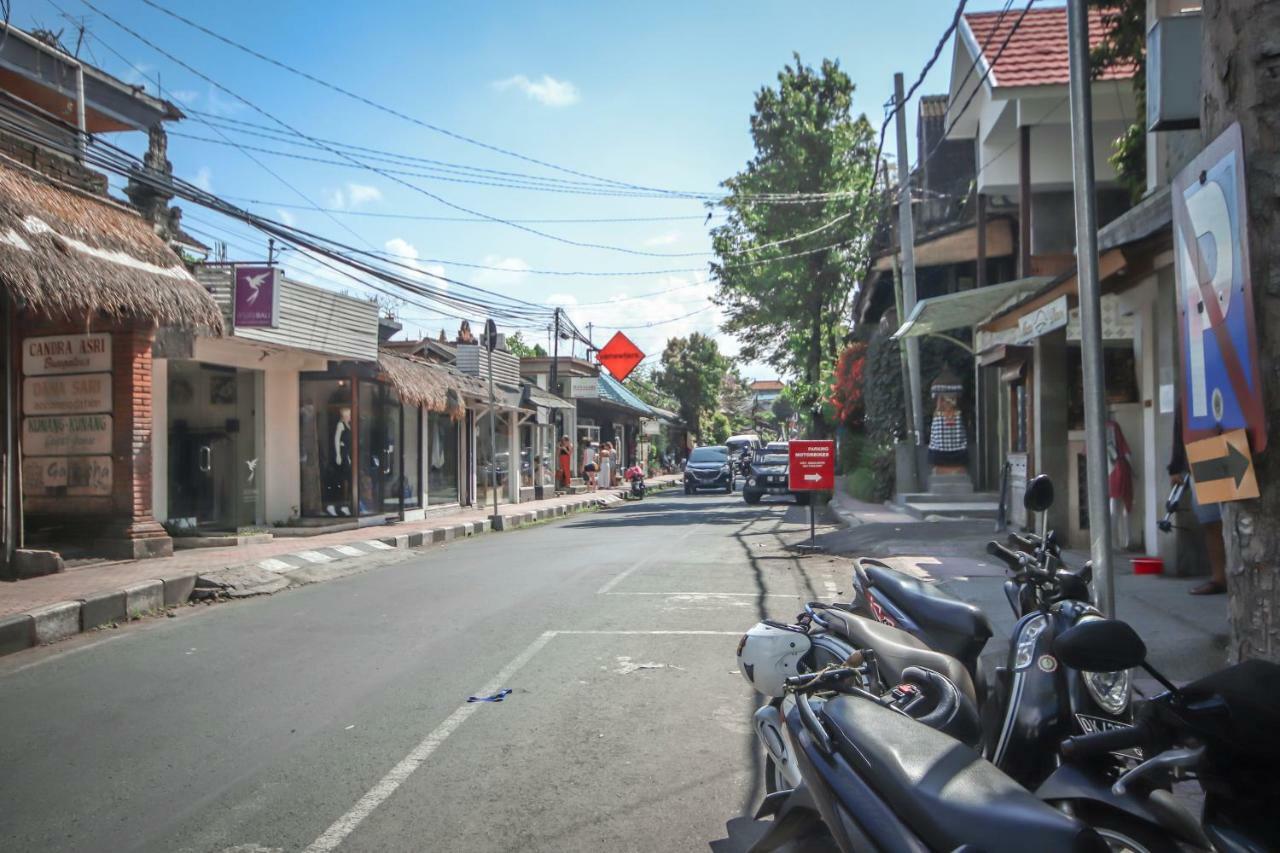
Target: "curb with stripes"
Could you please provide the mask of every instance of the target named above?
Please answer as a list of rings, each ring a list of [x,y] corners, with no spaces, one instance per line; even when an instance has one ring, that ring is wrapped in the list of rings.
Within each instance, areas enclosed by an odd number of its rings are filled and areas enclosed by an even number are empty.
[[[192,599],[205,577],[215,571],[201,572],[192,571],[158,575],[156,579],[137,582],[118,590],[91,594],[81,599],[55,603],[0,619],[0,656],[64,640],[80,633],[133,620],[185,604]],[[494,530],[501,532],[595,508],[604,508],[624,502],[621,491],[581,495],[578,501],[499,516],[496,526],[489,520],[454,523],[407,533],[393,534],[362,541],[304,549],[245,564],[222,567],[218,570],[256,569],[279,576],[279,584],[240,594],[267,594],[289,586],[289,572],[399,549],[413,549],[449,542]]]

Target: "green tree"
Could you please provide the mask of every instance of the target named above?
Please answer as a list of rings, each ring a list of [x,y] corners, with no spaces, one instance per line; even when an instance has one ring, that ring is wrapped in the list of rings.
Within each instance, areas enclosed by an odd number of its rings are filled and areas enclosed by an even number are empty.
[[[829,431],[818,409],[828,390],[823,381],[838,354],[851,288],[864,267],[877,208],[872,202],[875,138],[867,118],[850,116],[854,84],[836,61],[824,60],[819,69],[804,65],[798,57],[779,74],[777,88],[763,87],[756,95],[750,130],[756,152],[743,171],[725,181],[727,222],[712,231],[716,260],[710,265],[717,284],[716,302],[726,311],[725,330],[740,338],[744,360],[763,360],[794,378],[793,404],[813,420],[817,433]],[[803,203],[769,203],[760,196],[779,194],[818,194]]]
[[[710,421],[709,431],[712,444],[723,445],[732,434],[732,427],[728,418],[724,412],[716,412],[712,417]]]
[[[771,407],[771,412],[779,435],[784,435],[791,420],[796,414],[795,409],[786,392],[785,392],[774,400]]]
[[[735,434],[754,429],[753,407],[754,397],[749,389],[747,381],[736,368],[731,368],[723,375],[719,395],[719,410],[725,413]]]
[[[512,354],[520,358],[537,357],[546,357],[547,353],[544,347],[539,344],[529,345],[524,341],[521,332],[517,332],[507,336],[506,341],[508,349]]]
[[[678,404],[672,396],[658,387],[655,370],[648,367],[639,367],[626,380],[623,384],[629,390],[648,405],[671,411],[677,410]]]
[[[661,358],[661,368],[655,375],[656,387],[675,400],[682,418],[689,429],[698,438],[702,438],[702,415],[715,409],[723,377],[729,366],[727,359],[721,354],[715,340],[708,336],[695,332],[687,338],[677,337],[668,339]]]
[[[1116,170],[1119,182],[1129,190],[1135,203],[1145,194],[1146,186],[1146,0],[1090,0],[1090,5],[1100,8],[1106,35],[1091,50],[1091,69],[1095,79],[1114,67],[1132,65],[1134,69],[1133,84],[1135,95],[1136,118],[1114,141],[1109,161]]]

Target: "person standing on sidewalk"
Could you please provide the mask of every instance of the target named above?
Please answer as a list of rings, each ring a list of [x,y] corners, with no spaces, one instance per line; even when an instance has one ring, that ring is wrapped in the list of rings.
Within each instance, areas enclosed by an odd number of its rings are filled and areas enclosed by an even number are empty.
[[[570,437],[566,435],[561,437],[558,449],[557,472],[557,486],[567,490],[570,486],[571,474],[570,466],[573,447]]]
[[[1171,484],[1186,483],[1190,494],[1193,510],[1203,532],[1211,575],[1210,580],[1187,590],[1192,595],[1217,595],[1226,593],[1226,555],[1223,535],[1221,510],[1218,504],[1201,504],[1196,499],[1183,439],[1181,409],[1177,408],[1175,417],[1173,449],[1167,469],[1170,476]]]
[[[613,483],[613,472],[614,452],[613,447],[611,442],[605,442],[600,452],[600,460],[598,480],[598,485],[606,489],[612,487]]]
[[[591,442],[584,448],[583,455],[583,463],[582,468],[584,481],[588,490],[594,492],[597,485],[597,474],[599,467],[597,461],[597,446],[595,442]]]

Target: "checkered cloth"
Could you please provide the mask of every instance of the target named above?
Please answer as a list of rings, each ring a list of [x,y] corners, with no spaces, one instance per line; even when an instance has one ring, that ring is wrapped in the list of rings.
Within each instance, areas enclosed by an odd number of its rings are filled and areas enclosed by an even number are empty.
[[[957,415],[948,417],[942,414],[935,414],[932,421],[929,444],[929,450],[947,453],[967,450],[967,439],[962,418]]]

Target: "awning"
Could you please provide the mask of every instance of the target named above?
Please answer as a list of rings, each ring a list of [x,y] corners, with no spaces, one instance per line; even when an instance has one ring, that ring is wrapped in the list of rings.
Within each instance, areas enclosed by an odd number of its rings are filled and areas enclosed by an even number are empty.
[[[0,288],[33,311],[60,318],[80,321],[99,313],[118,320],[145,319],[162,325],[187,328],[203,327],[220,334],[224,318],[212,297],[194,280],[179,259],[140,216],[115,202],[63,186],[6,157],[0,157]]]
[[[522,383],[524,405],[548,408],[573,410],[577,405],[572,401],[560,397],[532,383]]]
[[[970,223],[962,226],[950,226],[930,234],[917,235],[915,246],[915,263],[918,268],[974,261],[977,259],[978,231],[976,223]],[[1003,218],[992,218],[986,222],[986,256],[990,258],[1003,257],[1013,254],[1012,226],[1010,220]],[[876,259],[872,269],[879,272],[892,270],[893,256],[889,253]]]
[[[1054,279],[1047,276],[1033,276],[1004,283],[919,300],[905,322],[893,335],[894,339],[923,336],[928,334],[973,326],[997,311],[1008,301],[1044,287]]]
[[[599,401],[612,404],[617,407],[629,410],[643,417],[653,417],[653,410],[616,380],[602,372],[599,376]]]
[[[474,398],[484,390],[474,378],[466,376],[447,366],[383,350],[378,355],[379,368],[396,391],[402,402],[434,412],[445,412],[455,419],[462,416],[465,408],[464,398]]]

